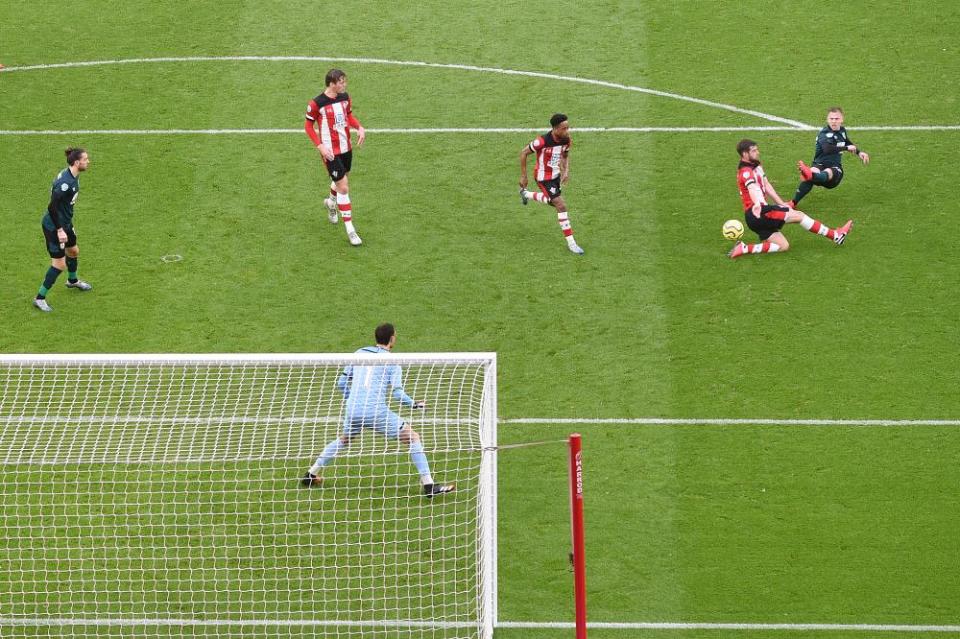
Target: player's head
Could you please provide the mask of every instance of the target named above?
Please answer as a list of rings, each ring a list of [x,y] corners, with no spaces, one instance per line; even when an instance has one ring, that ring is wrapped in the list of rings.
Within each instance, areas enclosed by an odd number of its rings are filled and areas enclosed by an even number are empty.
[[[562,139],[566,139],[569,134],[569,124],[567,115],[560,113],[555,113],[550,119],[550,124],[555,138]]]
[[[837,131],[842,126],[844,119],[844,114],[843,109],[839,106],[833,106],[828,109],[827,120],[828,125],[832,130]]]
[[[739,155],[742,161],[750,161],[754,162],[759,161],[760,156],[758,147],[756,142],[746,138],[739,141],[736,148]]]
[[[80,171],[85,171],[89,164],[89,157],[87,152],[85,149],[78,147],[70,147],[65,150],[67,165]]]
[[[325,77],[325,83],[328,88],[334,85],[337,90],[342,92],[346,87],[346,76],[345,72],[339,69],[333,68],[328,71]]]
[[[384,323],[376,327],[375,332],[375,336],[376,344],[391,349],[395,343],[396,333],[394,326],[390,323]]]

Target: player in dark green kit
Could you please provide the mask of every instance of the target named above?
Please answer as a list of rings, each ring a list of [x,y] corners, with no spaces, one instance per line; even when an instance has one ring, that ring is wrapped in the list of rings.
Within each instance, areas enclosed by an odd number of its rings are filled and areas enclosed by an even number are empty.
[[[68,270],[67,287],[85,291],[92,290],[92,285],[77,278],[77,268],[79,251],[73,225],[74,205],[79,193],[79,174],[87,169],[90,161],[86,150],[79,148],[69,148],[65,151],[68,167],[60,172],[52,185],[50,202],[42,219],[42,227],[48,252],[51,258],[51,264],[32,304],[41,311],[48,312],[52,310],[46,300],[46,296],[63,270]]]
[[[864,164],[869,164],[870,156],[851,141],[843,124],[844,116],[842,108],[838,106],[829,108],[827,116],[827,125],[821,129],[816,140],[815,155],[812,165],[808,167],[803,161],[797,161],[802,179],[792,200],[786,203],[794,209],[815,185],[830,189],[837,187],[843,178],[841,155],[845,151],[855,154]]]

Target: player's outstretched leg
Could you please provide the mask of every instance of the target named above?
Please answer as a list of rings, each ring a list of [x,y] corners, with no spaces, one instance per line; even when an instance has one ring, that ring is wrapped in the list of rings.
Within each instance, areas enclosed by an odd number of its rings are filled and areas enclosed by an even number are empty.
[[[339,220],[337,203],[336,199],[337,195],[335,184],[331,181],[330,189],[330,193],[329,197],[324,199],[323,203],[327,210],[329,223],[336,224]]]
[[[567,211],[558,211],[558,222],[568,245],[568,249],[573,253],[579,255],[583,255],[584,251],[577,243],[574,238],[572,227],[570,223]]]
[[[322,484],[322,478],[317,475],[312,473],[308,471],[303,477],[300,481],[302,486],[308,488],[318,486]]]
[[[782,249],[779,245],[768,241],[764,241],[756,244],[747,244],[739,241],[728,254],[731,259],[735,259],[743,255],[751,254],[770,253],[778,252]]]
[[[853,221],[849,220],[841,227],[837,229],[831,229],[819,221],[810,217],[804,213],[800,212],[803,216],[800,222],[800,226],[812,233],[820,235],[832,240],[839,245],[843,243],[846,235],[852,227]]]
[[[451,484],[443,484],[431,483],[423,486],[424,494],[428,499],[430,499],[437,495],[441,495],[454,492],[455,490],[455,485]]]
[[[798,169],[804,181],[809,181],[812,179],[813,173],[811,169],[802,161],[798,161],[797,164]]]
[[[520,187],[519,193],[522,205],[527,205],[529,201],[528,193],[524,187]]]

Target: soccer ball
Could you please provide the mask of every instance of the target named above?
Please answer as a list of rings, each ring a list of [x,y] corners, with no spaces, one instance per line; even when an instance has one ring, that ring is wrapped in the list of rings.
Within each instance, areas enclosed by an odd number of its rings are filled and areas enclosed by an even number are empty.
[[[731,219],[725,222],[722,227],[722,234],[724,238],[734,241],[738,240],[743,236],[744,230],[743,224],[739,220]]]

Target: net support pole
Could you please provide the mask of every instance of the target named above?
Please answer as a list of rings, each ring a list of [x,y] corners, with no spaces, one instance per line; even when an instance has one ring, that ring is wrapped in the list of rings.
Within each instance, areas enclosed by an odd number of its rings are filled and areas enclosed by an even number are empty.
[[[586,588],[583,507],[583,475],[581,449],[581,434],[573,433],[569,437],[570,482],[572,549],[572,559],[574,574],[575,618],[576,639],[586,639],[587,635],[586,614]]]

